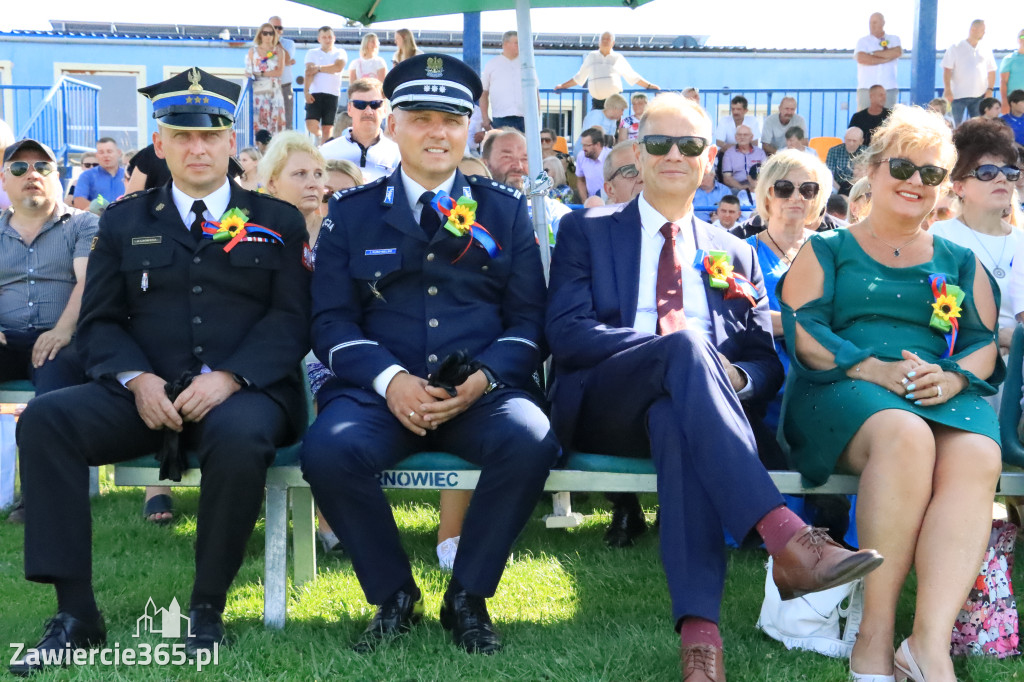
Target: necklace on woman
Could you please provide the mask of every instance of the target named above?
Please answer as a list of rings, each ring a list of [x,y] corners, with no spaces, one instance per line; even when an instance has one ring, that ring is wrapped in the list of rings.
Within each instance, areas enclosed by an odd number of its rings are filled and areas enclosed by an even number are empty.
[[[792,261],[787,255],[788,252],[780,247],[780,245],[775,241],[770,232],[767,228],[762,232],[767,235],[769,239],[775,247],[778,252],[787,265],[792,265]]]
[[[975,239],[993,263],[994,267],[992,273],[996,278],[1001,279],[1005,278],[1007,273],[1000,267],[1003,255],[1005,254],[1005,249],[1009,234],[1003,235],[1002,240],[1002,248],[1000,254],[999,259],[994,259],[974,229],[967,226]]]
[[[914,241],[924,233],[924,231],[918,230],[917,234],[909,240],[899,246],[895,246],[883,240],[874,232],[873,228],[868,228],[873,237],[880,242],[893,250],[893,256],[898,258],[901,254],[901,250]]]

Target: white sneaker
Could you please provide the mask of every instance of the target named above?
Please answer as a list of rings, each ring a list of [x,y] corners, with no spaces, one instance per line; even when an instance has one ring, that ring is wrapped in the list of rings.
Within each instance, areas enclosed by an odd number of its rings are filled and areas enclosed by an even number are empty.
[[[457,552],[460,536],[456,536],[445,540],[437,546],[437,552],[440,568],[444,571],[449,572],[453,570],[454,563]]]

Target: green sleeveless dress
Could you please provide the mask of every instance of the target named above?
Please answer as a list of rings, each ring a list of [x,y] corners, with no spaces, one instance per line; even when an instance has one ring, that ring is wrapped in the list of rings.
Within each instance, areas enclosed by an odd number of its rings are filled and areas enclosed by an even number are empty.
[[[997,340],[995,332],[984,327],[972,302],[976,260],[972,251],[935,236],[932,260],[905,269],[883,266],[868,255],[846,228],[815,235],[808,240],[824,272],[823,296],[796,309],[780,304],[787,347],[794,350],[796,323],[834,355],[837,367],[830,370],[814,370],[802,365],[793,352],[782,406],[782,434],[789,449],[790,465],[813,484],[823,483],[834,470],[836,462],[855,433],[870,416],[885,409],[904,409],[932,422],[984,435],[999,443],[999,427],[996,414],[981,396],[994,394],[1006,371],[1000,358],[992,377],[980,378],[956,366],[956,361]],[[901,361],[904,348],[948,371],[958,371],[970,381],[967,388],[942,405],[919,406],[869,381],[847,378],[846,371],[871,355],[883,361]],[[948,284],[960,286],[965,292],[956,343],[951,358],[941,358],[948,348],[945,336],[929,326],[935,296],[928,281],[931,274],[944,274]],[[998,310],[1000,293],[994,280],[989,277]],[[780,301],[784,278],[776,286]]]

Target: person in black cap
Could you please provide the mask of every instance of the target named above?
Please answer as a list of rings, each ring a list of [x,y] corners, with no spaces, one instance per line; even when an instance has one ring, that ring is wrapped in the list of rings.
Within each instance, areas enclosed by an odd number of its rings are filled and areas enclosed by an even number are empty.
[[[401,163],[396,171],[369,184],[334,194],[318,241],[313,286],[313,349],[334,375],[318,393],[319,416],[304,440],[302,467],[325,517],[344,543],[368,601],[379,608],[355,648],[365,652],[421,620],[424,604],[377,475],[411,454],[425,450],[447,451],[481,466],[482,472],[466,516],[450,582],[439,615],[457,645],[470,652],[493,653],[502,647],[484,602],[495,593],[513,542],[531,515],[559,449],[539,402],[534,374],[545,354],[543,336],[545,286],[539,250],[521,192],[478,176],[468,178],[456,169],[466,146],[469,115],[482,90],[479,78],[465,63],[442,54],[423,54],[402,62],[387,75],[383,90],[395,109],[388,122],[389,135],[400,147]]]
[[[303,216],[290,204],[240,188],[227,179],[228,161],[234,150],[233,114],[240,87],[195,68],[140,91],[153,101],[160,131],[153,136],[156,153],[167,160],[173,182],[112,203],[105,212],[89,260],[77,342],[91,382],[44,395],[31,402],[17,425],[26,500],[25,569],[28,580],[54,584],[59,608],[36,647],[10,668],[23,676],[41,668],[40,653],[97,646],[106,640],[106,628],[93,594],[87,466],[127,460],[158,451],[173,433],[202,471],[195,550],[196,570],[184,648],[189,656],[219,646],[224,636],[221,614],[262,503],[266,472],[277,447],[297,440],[307,419],[299,365],[308,348],[309,286]],[[169,398],[171,385],[181,392]]]

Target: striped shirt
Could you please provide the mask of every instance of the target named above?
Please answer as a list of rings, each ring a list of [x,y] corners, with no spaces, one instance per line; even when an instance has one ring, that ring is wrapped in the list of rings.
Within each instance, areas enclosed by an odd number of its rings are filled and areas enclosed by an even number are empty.
[[[53,213],[31,244],[26,244],[18,233],[9,223],[14,210],[8,209],[0,213],[0,330],[16,330],[51,329],[63,313],[77,280],[73,268],[73,258],[89,257],[92,240],[98,229],[98,216],[58,203]]]

